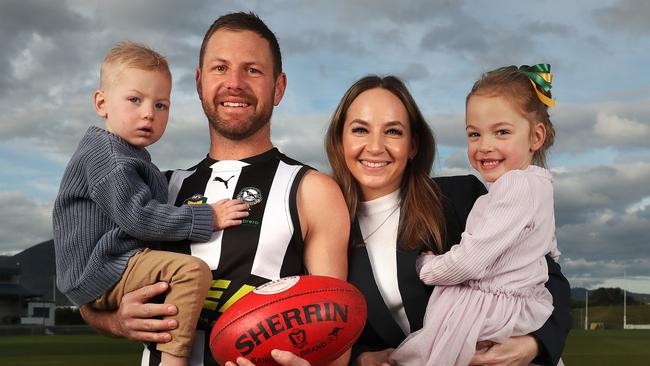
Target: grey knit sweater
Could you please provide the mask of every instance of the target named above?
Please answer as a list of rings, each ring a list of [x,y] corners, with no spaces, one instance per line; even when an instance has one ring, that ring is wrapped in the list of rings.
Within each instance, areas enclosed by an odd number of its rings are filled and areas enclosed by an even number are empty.
[[[200,242],[209,240],[213,231],[213,218],[211,208],[208,204],[175,206],[167,204],[167,183],[165,177],[151,161],[149,153],[144,148],[136,148],[124,140],[100,128],[94,126],[89,128],[67,166],[54,207],[53,218],[55,251],[58,288],[75,304],[81,305],[92,301],[112,287],[122,275],[130,257],[150,242],[189,240]]]

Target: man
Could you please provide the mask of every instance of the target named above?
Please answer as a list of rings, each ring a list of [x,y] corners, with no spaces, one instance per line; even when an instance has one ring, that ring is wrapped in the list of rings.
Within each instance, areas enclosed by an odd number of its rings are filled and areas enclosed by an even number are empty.
[[[204,36],[196,74],[197,91],[208,119],[211,145],[208,157],[191,169],[169,172],[169,201],[178,204],[204,202],[212,203],[225,198],[239,198],[250,204],[250,213],[239,226],[216,232],[208,243],[181,243],[173,245],[173,250],[188,253],[203,259],[211,268],[214,280],[201,314],[190,365],[216,365],[207,346],[210,327],[222,312],[252,288],[276,278],[304,273],[325,275],[345,279],[347,275],[347,243],[349,231],[349,218],[343,197],[336,183],[329,177],[303,166],[274,149],[270,139],[270,123],[273,107],[280,103],[286,87],[286,77],[282,70],[280,49],[276,37],[255,14],[234,13],[219,17]],[[178,325],[173,321],[152,318],[177,312],[173,304],[149,304],[152,297],[165,292],[167,284],[159,283],[125,295],[117,312],[99,313],[87,308],[82,309],[83,316],[93,326],[107,333],[142,341],[167,342],[170,336],[166,331]],[[159,365],[159,354],[153,346],[144,352],[143,365]],[[280,359],[294,362],[289,354],[280,354]]]

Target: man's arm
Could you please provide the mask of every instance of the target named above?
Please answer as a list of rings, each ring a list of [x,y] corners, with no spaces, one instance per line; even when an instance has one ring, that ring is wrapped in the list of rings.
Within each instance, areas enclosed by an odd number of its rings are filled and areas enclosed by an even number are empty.
[[[303,237],[305,243],[304,258],[305,266],[311,275],[323,275],[347,280],[348,262],[347,250],[350,225],[350,217],[342,194],[338,186],[331,177],[316,171],[309,171],[304,176],[298,189],[297,198],[297,204]],[[349,350],[330,365],[347,365],[350,355]]]
[[[313,275],[323,275],[347,280],[348,263],[347,258],[347,248],[349,236],[350,220],[346,204],[339,188],[330,176],[314,171],[309,171],[305,175],[298,189],[297,200],[298,212],[305,244],[304,261],[309,273]]]
[[[150,299],[167,291],[168,283],[162,282],[147,286],[124,295],[118,309],[114,311],[103,311],[95,310],[87,305],[83,305],[80,310],[82,316],[87,323],[100,332],[109,335],[127,338],[133,340],[161,343],[165,343],[171,340],[171,336],[167,331],[177,328],[177,321],[172,319],[157,319],[157,317],[175,315],[177,311],[176,306],[169,304],[160,304],[148,303]]]
[[[572,325],[572,321],[570,311],[570,286],[568,281],[562,273],[559,265],[547,255],[546,257],[549,273],[549,278],[545,285],[553,297],[553,304],[554,310],[547,322],[538,330],[532,333],[540,345],[540,351],[538,356],[533,362],[543,365],[557,365],[564,348],[565,342]]]

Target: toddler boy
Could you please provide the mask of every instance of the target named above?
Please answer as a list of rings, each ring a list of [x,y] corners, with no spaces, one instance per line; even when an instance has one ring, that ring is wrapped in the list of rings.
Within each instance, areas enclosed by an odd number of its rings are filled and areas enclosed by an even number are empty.
[[[106,129],[92,126],[87,131],[66,168],[55,203],[53,216],[58,288],[76,305],[90,304],[94,308],[102,310],[116,309],[125,293],[162,280],[170,284],[165,302],[175,304],[179,313],[172,317],[178,321],[178,328],[171,332],[172,341],[156,346],[162,353],[162,365],[187,365],[196,324],[212,278],[211,271],[203,261],[193,256],[148,249],[149,244],[170,241],[189,240],[203,243],[211,238],[213,231],[240,224],[242,218],[248,215],[248,205],[238,200],[225,200],[212,204],[187,204],[177,207],[167,204],[167,180],[153,163],[145,148],[160,139],[166,127],[170,108],[171,76],[166,59],[153,50],[133,42],[121,42],[108,52],[101,66],[100,87],[94,94],[94,109],[105,122]]]

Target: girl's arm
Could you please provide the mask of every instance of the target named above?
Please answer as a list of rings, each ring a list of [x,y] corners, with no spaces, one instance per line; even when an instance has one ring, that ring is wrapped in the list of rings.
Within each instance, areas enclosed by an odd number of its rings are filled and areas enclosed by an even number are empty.
[[[429,285],[454,285],[473,279],[481,278],[489,266],[502,254],[515,244],[522,231],[531,223],[533,214],[530,186],[526,179],[518,174],[505,174],[492,187],[490,193],[481,199],[489,200],[485,206],[482,205],[479,209],[473,208],[468,219],[480,223],[478,227],[470,231],[466,230],[461,236],[460,245],[454,245],[446,254],[419,258],[417,266],[421,267],[420,276],[423,282]]]

